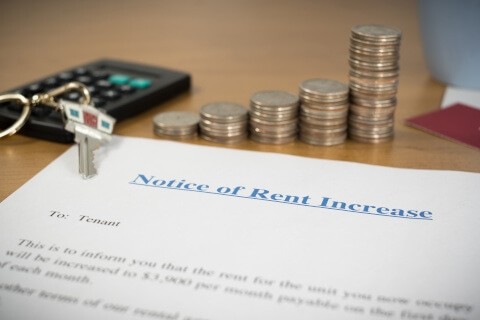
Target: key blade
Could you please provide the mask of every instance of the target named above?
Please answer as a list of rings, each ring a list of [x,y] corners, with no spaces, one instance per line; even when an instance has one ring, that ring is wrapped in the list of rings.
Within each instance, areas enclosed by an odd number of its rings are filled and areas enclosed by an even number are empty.
[[[100,147],[102,139],[102,136],[95,131],[85,126],[81,125],[77,125],[75,129],[75,140],[78,144],[79,164],[79,172],[85,180],[93,177],[97,174],[97,170],[94,164],[94,151]]]

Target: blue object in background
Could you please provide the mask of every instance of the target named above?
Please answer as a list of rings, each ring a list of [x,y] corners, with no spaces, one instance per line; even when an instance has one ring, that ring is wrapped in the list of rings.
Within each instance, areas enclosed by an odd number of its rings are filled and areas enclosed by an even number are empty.
[[[480,89],[480,0],[419,0],[419,19],[424,51],[428,68],[434,78],[447,84],[459,87]]]

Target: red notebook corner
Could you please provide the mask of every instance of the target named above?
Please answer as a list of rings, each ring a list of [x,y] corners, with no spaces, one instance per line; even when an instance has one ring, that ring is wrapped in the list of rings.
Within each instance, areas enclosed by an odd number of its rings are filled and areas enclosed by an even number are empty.
[[[449,107],[405,120],[407,125],[420,129],[432,134],[454,141],[478,148],[480,149],[480,110],[458,103]]]

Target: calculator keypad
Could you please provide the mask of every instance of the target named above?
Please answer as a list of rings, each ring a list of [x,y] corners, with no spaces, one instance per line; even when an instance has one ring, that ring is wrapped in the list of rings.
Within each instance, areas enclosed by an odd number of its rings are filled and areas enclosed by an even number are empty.
[[[34,94],[43,93],[66,83],[74,81],[83,83],[90,93],[94,106],[103,109],[118,121],[136,114],[189,89],[190,85],[190,76],[185,73],[162,68],[106,59],[63,71],[19,88],[8,91],[20,93],[30,99]],[[45,139],[61,142],[73,142],[73,136],[64,130],[61,114],[46,106],[36,106],[32,111],[30,119],[20,133]],[[6,108],[0,105],[0,126],[5,126],[14,121],[23,109],[19,105],[9,104]],[[68,92],[59,98],[76,102],[80,100],[81,95],[77,92]]]

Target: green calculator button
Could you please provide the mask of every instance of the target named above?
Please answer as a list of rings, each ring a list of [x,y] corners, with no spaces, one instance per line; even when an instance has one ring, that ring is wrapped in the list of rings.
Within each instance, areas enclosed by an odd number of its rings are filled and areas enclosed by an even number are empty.
[[[147,79],[139,78],[134,78],[136,79],[132,79],[129,83],[130,86],[135,88],[138,89],[144,89],[150,87],[152,83],[152,81]]]
[[[109,77],[108,81],[113,84],[118,85],[122,85],[126,84],[130,81],[130,77],[126,75],[118,74],[114,74]]]

